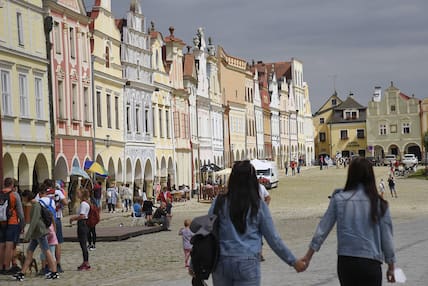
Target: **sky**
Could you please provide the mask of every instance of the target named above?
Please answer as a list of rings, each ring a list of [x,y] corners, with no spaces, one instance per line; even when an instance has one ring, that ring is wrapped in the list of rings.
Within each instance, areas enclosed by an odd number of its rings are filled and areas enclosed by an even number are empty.
[[[165,36],[169,35],[168,26],[175,26],[174,35],[180,38],[190,45],[198,27],[203,27],[207,38],[212,36],[213,44],[222,46],[228,54],[252,62],[261,60],[265,62],[288,61],[293,57],[303,62],[304,80],[309,84],[312,113],[316,112],[336,89],[340,98],[345,99],[352,91],[355,100],[366,106],[371,99],[375,86],[380,86],[384,90],[391,85],[391,81],[405,94],[421,99],[428,98],[428,15],[428,0],[266,0],[262,1],[244,0],[141,0],[142,11],[147,20],[147,26],[153,21],[157,30]],[[112,0],[112,8],[114,16],[121,19],[129,8],[130,0]],[[85,0],[87,10],[93,5],[94,0]]]

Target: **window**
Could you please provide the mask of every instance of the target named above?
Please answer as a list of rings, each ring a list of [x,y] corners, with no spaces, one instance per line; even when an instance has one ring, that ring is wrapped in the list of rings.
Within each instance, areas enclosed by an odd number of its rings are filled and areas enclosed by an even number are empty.
[[[2,110],[4,115],[12,115],[12,109],[11,92],[10,87],[11,89],[10,82],[10,75],[9,71],[2,70],[0,74],[1,76],[1,81],[2,103]]]
[[[36,118],[39,119],[43,119],[43,88],[42,79],[36,77],[35,80],[35,93],[36,111]]]
[[[156,123],[155,118],[155,107],[152,107],[152,128],[153,136],[156,136],[157,133],[156,132],[155,121]]]
[[[27,76],[24,74],[19,74],[19,84],[20,104],[20,115],[23,116],[28,116],[28,89]]]
[[[321,142],[325,142],[326,140],[326,133],[324,132],[320,132],[319,135],[319,141]]]
[[[89,91],[88,87],[84,87],[83,97],[84,105],[84,121],[87,122],[91,122],[90,117],[91,111],[90,113],[89,96]]]
[[[111,110],[111,96],[112,95],[108,94],[106,96],[106,102],[107,118],[107,124],[108,128],[112,128],[111,115],[112,117]]]
[[[139,122],[140,120],[140,110],[138,106],[137,106],[135,110],[135,129],[137,133],[140,133],[140,126]]]
[[[58,104],[59,108],[58,115],[60,119],[65,119],[65,105],[64,90],[63,81],[58,81]]]
[[[78,97],[77,86],[76,84],[72,84],[72,108],[73,120],[79,120],[78,111]]]
[[[72,27],[69,28],[70,45],[70,54],[71,58],[75,59],[75,37],[74,28]]]
[[[82,37],[81,41],[82,49],[81,47],[82,53],[82,58],[83,62],[87,62],[87,44],[86,35],[85,33],[81,33],[81,39]]]
[[[166,125],[166,136],[167,138],[171,138],[170,132],[170,128],[169,124],[170,124],[169,120],[170,122],[169,117],[169,111],[167,110],[165,111],[165,115],[166,121],[165,119]]]
[[[332,106],[336,106],[337,104],[337,100],[336,99],[332,99],[331,102]]]
[[[54,40],[55,50],[56,54],[61,54],[61,38],[60,24],[58,22],[54,22]]]
[[[164,133],[163,124],[163,114],[164,114],[162,110],[163,109],[159,109],[159,129],[160,133],[159,133],[161,138],[165,137],[164,136],[163,131]]]
[[[130,132],[131,131],[130,120],[130,107],[128,104],[126,107],[126,124],[127,132]]]
[[[102,123],[101,108],[101,92],[99,91],[96,92],[97,104],[97,125],[98,127],[102,127]]]
[[[146,108],[145,111],[145,133],[148,134],[150,133],[149,122],[149,109]]]
[[[120,129],[119,124],[119,97],[116,96],[115,99],[115,127],[116,129]]]
[[[109,48],[110,47],[106,46],[105,51],[105,65],[108,69],[110,66],[110,53]]]
[[[341,140],[347,140],[348,138],[348,131],[346,130],[341,130],[340,133],[341,136]]]
[[[402,126],[403,134],[410,134],[410,123],[403,123]]]
[[[395,112],[396,110],[396,106],[395,105],[391,105],[390,108],[390,110],[391,112]]]
[[[348,111],[344,111],[344,119],[346,120],[350,120],[357,119],[357,115],[358,115],[357,111],[347,110]]]
[[[324,118],[320,118],[319,121],[320,124],[324,124],[325,120]]]
[[[24,36],[23,27],[22,18],[22,14],[18,12],[17,15],[17,22],[18,38],[18,42],[20,46],[23,46],[24,44]]]
[[[385,124],[381,124],[380,126],[379,124],[379,135],[387,135],[387,129]]]
[[[365,134],[364,129],[357,129],[357,138],[361,139],[365,138]]]

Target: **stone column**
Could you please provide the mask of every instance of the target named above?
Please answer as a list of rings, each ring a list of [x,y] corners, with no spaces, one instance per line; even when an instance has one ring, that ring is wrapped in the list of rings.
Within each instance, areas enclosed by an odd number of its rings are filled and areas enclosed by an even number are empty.
[[[153,180],[145,180],[145,189],[146,191],[147,199],[151,200],[153,197]]]

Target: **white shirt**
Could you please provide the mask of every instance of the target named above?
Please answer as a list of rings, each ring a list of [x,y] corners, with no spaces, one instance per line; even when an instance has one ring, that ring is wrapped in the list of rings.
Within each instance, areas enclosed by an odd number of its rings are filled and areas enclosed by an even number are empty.
[[[41,201],[48,206],[50,205],[54,210],[55,208],[55,204],[54,200],[49,197],[44,197],[40,198],[39,194],[37,194],[36,199],[39,203]]]
[[[268,191],[267,190],[264,185],[260,184],[259,185],[259,194],[262,199],[265,200],[265,198],[269,196],[270,195]]]
[[[87,219],[88,219],[89,209],[90,211],[90,206],[87,202],[83,201],[82,201],[80,205],[79,212],[80,215],[84,215],[84,218]]]
[[[65,199],[65,196],[61,190],[55,189],[55,193],[54,194],[50,194],[43,198],[45,203],[48,204],[49,204],[49,198],[52,198],[53,203],[53,207],[56,211],[56,218],[61,218],[63,217],[62,208],[64,207],[59,205],[61,201]],[[35,199],[39,202],[40,198],[39,194],[37,194]],[[58,203],[58,208],[57,206]]]

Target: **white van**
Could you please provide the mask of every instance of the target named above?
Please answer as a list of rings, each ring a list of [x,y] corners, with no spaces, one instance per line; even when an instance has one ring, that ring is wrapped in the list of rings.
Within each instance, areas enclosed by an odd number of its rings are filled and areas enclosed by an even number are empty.
[[[276,164],[276,162],[272,161],[265,160],[261,160],[253,159],[255,160],[251,160],[251,164],[255,167],[256,171],[257,178],[259,179],[262,177],[266,179],[267,179],[267,183],[265,185],[267,189],[270,189],[278,186],[278,172]]]

